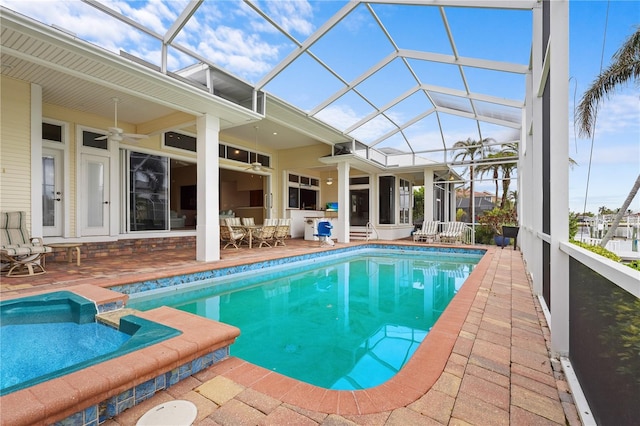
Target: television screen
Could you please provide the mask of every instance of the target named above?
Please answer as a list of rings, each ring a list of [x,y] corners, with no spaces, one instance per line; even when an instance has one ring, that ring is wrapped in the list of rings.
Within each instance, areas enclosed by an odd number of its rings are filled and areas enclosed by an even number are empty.
[[[338,203],[336,202],[327,202],[326,205],[326,211],[338,211]]]

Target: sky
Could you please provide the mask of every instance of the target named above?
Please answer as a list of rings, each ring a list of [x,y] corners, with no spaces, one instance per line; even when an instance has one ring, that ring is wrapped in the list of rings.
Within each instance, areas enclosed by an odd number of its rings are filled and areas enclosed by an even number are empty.
[[[613,209],[620,208],[640,172],[640,82],[630,82],[614,92],[602,105],[598,112],[594,137],[587,139],[578,136],[571,122],[569,156],[579,164],[570,171],[569,199],[570,209],[575,212],[589,211],[595,213],[603,206]],[[601,67],[606,68],[611,62],[612,56],[640,24],[640,1],[570,1],[570,117],[573,118],[573,109],[600,72]],[[635,197],[630,208],[636,212],[640,212],[640,194]]]
[[[351,92],[320,110],[314,111],[327,97],[345,85],[337,77],[308,56],[300,57],[273,80],[267,80],[268,73],[295,48],[345,5],[344,1],[277,0],[256,2],[291,38],[274,29],[243,2],[206,0],[175,40],[251,84],[265,84],[264,89],[342,130],[356,123],[372,112],[372,106]],[[619,208],[640,171],[640,85],[632,83],[623,86],[601,104],[593,139],[580,138],[573,128],[573,109],[602,68],[609,64],[613,55],[640,22],[640,1],[623,0],[605,1],[570,1],[570,53],[569,156],[578,163],[570,170],[569,193],[569,210],[597,212],[600,207]],[[121,49],[154,63],[159,63],[160,45],[152,37],[129,27],[77,0],[66,1],[0,0],[0,4],[42,22],[70,30],[82,38],[116,53]],[[447,8],[447,17],[460,55],[528,65],[530,50],[531,19],[529,12],[510,11],[506,20],[486,10]],[[384,59],[393,49],[386,36],[372,25],[370,13],[362,6],[313,46],[313,53],[345,81],[353,81],[371,66]],[[419,50],[425,42],[433,53],[451,54],[450,44],[437,8],[410,8],[410,12],[401,14],[387,5],[374,5],[374,10],[400,48]],[[375,148],[430,150],[442,147],[442,137],[448,147],[458,140],[479,139],[476,123],[450,114],[440,114],[444,134],[433,130],[438,123],[433,113],[405,130],[410,145],[397,135],[379,144]],[[161,35],[167,31],[188,2],[184,0],[156,1],[100,1]],[[465,72],[470,91],[515,100],[524,99],[523,76],[466,67]],[[397,94],[409,90],[406,67],[397,59],[374,77],[359,85],[357,89],[378,105],[384,105]],[[417,93],[390,109],[386,118],[380,116],[350,134],[369,144],[394,127],[393,120],[406,121],[430,105]],[[458,71],[450,66],[431,62],[408,60],[418,76],[431,84],[465,90]],[[513,131],[505,127],[481,122],[482,136],[504,141],[513,137]],[[175,49],[169,49],[169,70],[176,70],[193,63],[193,59]],[[477,186],[493,193],[494,183],[488,182]],[[633,211],[640,211],[640,195],[630,205]],[[511,116],[515,109],[504,107],[499,112]],[[459,100],[442,95],[443,101],[454,103]]]

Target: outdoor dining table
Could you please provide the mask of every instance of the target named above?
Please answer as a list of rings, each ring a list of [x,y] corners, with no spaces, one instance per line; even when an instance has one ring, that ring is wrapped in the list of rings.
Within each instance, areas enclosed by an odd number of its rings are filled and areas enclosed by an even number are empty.
[[[249,248],[252,248],[253,232],[259,229],[263,226],[259,225],[242,225],[242,227],[246,232],[248,240]]]

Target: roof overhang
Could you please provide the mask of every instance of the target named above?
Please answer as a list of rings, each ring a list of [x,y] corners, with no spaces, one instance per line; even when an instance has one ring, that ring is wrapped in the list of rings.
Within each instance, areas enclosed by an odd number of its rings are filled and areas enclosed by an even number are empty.
[[[177,110],[197,117],[208,114],[219,117],[221,128],[233,127],[263,118],[261,114],[210,93],[206,90],[152,69],[125,57],[117,55],[81,40],[65,32],[37,22],[2,7],[0,17],[3,74],[37,84],[46,81],[51,70],[60,78],[73,79],[78,93],[69,93],[69,98],[83,99],[87,94],[83,92],[96,88],[92,96],[105,93],[110,103],[109,95],[122,94],[163,106],[173,111]]]

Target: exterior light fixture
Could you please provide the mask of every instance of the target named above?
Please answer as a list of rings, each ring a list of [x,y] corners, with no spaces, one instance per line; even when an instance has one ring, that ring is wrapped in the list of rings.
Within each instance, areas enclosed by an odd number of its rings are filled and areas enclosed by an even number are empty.
[[[328,185],[332,185],[333,182],[333,178],[330,177],[326,179],[326,184]]]

